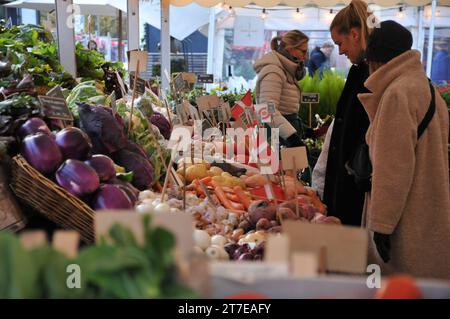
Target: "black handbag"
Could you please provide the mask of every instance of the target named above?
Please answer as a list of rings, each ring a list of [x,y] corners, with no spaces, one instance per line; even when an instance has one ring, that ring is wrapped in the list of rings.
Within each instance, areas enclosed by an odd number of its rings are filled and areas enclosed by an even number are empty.
[[[354,177],[354,180],[358,190],[362,192],[368,192],[371,190],[372,166],[369,154],[369,147],[365,141],[359,144],[350,160],[345,163],[345,167],[348,174]],[[427,112],[424,118],[419,125],[417,131],[418,140],[419,139],[427,127],[431,120],[435,112],[435,91],[433,85],[429,79],[429,83],[431,94],[431,101]]]

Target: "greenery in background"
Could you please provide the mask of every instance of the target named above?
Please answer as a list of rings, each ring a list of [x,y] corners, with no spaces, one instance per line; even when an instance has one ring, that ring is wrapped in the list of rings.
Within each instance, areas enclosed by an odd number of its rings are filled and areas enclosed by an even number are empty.
[[[77,76],[82,78],[84,80],[93,80],[102,81],[104,78],[104,72],[102,68],[106,61],[104,55],[96,51],[85,48],[81,43],[77,43],[75,53],[76,57],[77,71]],[[124,74],[126,73],[122,62],[108,62],[110,67],[118,71],[119,73]]]
[[[2,83],[6,88],[13,80],[20,80],[26,74],[32,74],[35,86],[43,86],[52,87],[58,84],[69,87],[74,86],[74,81],[68,73],[64,72],[62,67],[58,60],[56,47],[51,33],[46,30],[41,26],[31,25],[26,25],[14,26],[10,28],[5,28],[4,24],[0,24],[0,61],[8,66],[9,73],[2,72]]]
[[[161,227],[153,227],[150,222],[150,215],[143,216],[144,244],[140,246],[130,230],[119,224],[113,225],[109,232],[109,242],[104,238],[96,245],[90,246],[81,250],[77,258],[71,259],[47,245],[30,250],[26,250],[21,244],[17,235],[5,231],[0,233],[0,298],[142,298],[186,298],[197,297],[195,293],[180,282],[177,274],[173,251],[175,244],[175,238],[172,233]],[[66,272],[67,266],[71,264],[79,265],[81,270],[81,288],[71,289],[67,287],[67,280],[71,273]]]
[[[187,67],[185,59],[176,59],[172,58],[171,61],[171,73],[187,72]],[[158,64],[153,64],[152,69],[152,75],[153,77],[157,76],[161,77],[161,66],[158,62]]]
[[[319,77],[319,71],[312,77],[306,75],[299,83],[302,93],[320,93],[320,97],[319,104],[312,104],[312,110],[313,114],[319,114],[321,118],[325,118],[328,115],[334,115],[336,112],[336,106],[345,84],[345,79],[340,75],[330,70],[326,70],[323,74],[322,78]],[[301,104],[299,115],[305,123],[309,118],[309,104]]]

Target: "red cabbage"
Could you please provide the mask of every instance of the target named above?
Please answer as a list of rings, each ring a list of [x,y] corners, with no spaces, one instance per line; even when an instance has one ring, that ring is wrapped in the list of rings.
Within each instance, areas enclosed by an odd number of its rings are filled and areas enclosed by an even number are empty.
[[[93,202],[93,206],[94,210],[113,209],[129,209],[133,208],[132,202],[126,193],[117,186],[110,184],[105,184],[100,186],[99,190],[96,193]]]
[[[29,135],[23,140],[22,149],[21,153],[32,167],[33,167],[41,173],[45,175],[53,173],[59,166],[63,160],[61,152],[58,146],[54,140],[51,136],[43,133],[38,133],[33,135]]]
[[[154,172],[153,168],[151,164],[147,159],[140,155],[124,149],[113,154],[113,158],[118,165],[123,166],[127,172],[133,171],[134,175],[132,183],[134,186],[140,190],[144,190],[148,188],[152,184],[154,177]]]
[[[56,134],[56,142],[60,148],[63,155],[64,159],[72,159],[83,160],[88,157],[90,151],[92,147],[88,136],[81,130],[75,127],[70,127],[62,130]]]
[[[81,197],[94,192],[97,190],[100,184],[99,178],[95,170],[85,163],[78,160],[69,159],[65,161],[57,171],[56,176],[57,183],[62,187],[71,193],[76,196]]]
[[[160,132],[166,140],[170,139],[171,131],[171,127],[169,122],[165,117],[165,116],[158,112],[154,112],[150,117],[150,121],[153,125],[157,126]]]
[[[92,156],[92,157],[85,161],[85,163],[94,169],[97,173],[99,177],[101,182],[105,182],[114,177],[116,173],[114,163],[112,159],[105,155],[97,154]]]
[[[29,135],[37,133],[51,134],[51,132],[47,125],[42,119],[35,117],[28,119],[25,123],[21,125],[18,131],[18,135],[20,139],[22,139]]]
[[[87,133],[91,140],[93,145],[93,152],[100,154],[110,154],[123,148],[127,140],[123,129],[109,110],[102,106],[93,106],[82,102],[79,106],[79,111],[80,125],[81,129]]]

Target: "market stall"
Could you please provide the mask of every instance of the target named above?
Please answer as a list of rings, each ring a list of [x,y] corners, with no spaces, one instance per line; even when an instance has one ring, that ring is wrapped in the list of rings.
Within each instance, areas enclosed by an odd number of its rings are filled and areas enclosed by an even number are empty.
[[[444,281],[432,282],[409,277],[394,282],[395,287],[408,287],[405,294],[380,292],[381,273],[374,277],[373,288],[367,278],[376,271],[367,268],[369,234],[366,230],[342,225],[338,218],[330,216],[315,189],[299,179],[297,173],[309,166],[306,147],[279,148],[276,132],[271,131],[269,138],[264,124],[272,124],[275,108],[269,104],[256,104],[251,91],[240,94],[229,94],[224,91],[206,92],[204,85],[212,80],[191,73],[163,74],[171,93],[139,76],[149,57],[145,51],[129,50],[128,76],[121,63],[109,63],[97,52],[75,45],[76,68],[69,74],[57,58],[56,41],[48,31],[39,26],[0,26],[0,110],[1,160],[4,173],[0,176],[2,194],[0,228],[21,232],[17,234],[0,232],[0,252],[9,258],[0,258],[0,264],[21,266],[8,268],[1,276],[8,289],[0,290],[2,296],[16,298],[121,298],[226,297],[248,290],[276,298],[369,298],[373,297],[446,298],[450,295],[450,284]],[[72,292],[63,287],[67,263],[81,265],[88,275],[83,289]],[[57,228],[49,246],[46,233],[30,233],[26,223],[33,215],[51,220]],[[13,280],[23,273],[28,273],[27,281]],[[328,122],[319,118],[317,131]],[[387,287],[394,278],[382,278]],[[274,5],[273,1],[262,1],[259,5]],[[313,96],[303,102],[314,102]],[[166,10],[169,2],[162,1]],[[34,270],[26,267],[37,264]]]

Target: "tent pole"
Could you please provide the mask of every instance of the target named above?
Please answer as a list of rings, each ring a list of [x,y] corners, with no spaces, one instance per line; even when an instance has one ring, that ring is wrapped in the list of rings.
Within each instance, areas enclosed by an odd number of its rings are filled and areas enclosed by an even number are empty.
[[[74,26],[74,15],[73,0],[55,0],[56,12],[57,35],[58,43],[58,48],[59,58],[62,65],[64,69],[74,77],[76,77],[75,43]]]
[[[160,39],[161,47],[160,45],[161,63],[161,69],[162,91],[170,91],[170,83],[165,74],[171,75],[171,61],[170,52],[171,54],[170,45],[170,24],[169,20],[170,16],[170,0],[160,0],[161,10],[161,35]]]
[[[140,32],[139,23],[139,0],[127,0],[127,26],[128,46],[128,50],[134,50],[140,48],[140,39],[139,30]],[[146,70],[148,66],[141,66],[141,68]]]
[[[216,20],[215,17],[215,8],[213,7],[209,9],[209,21],[208,34],[207,65],[207,73],[212,75],[213,71],[213,67],[214,63],[213,59],[214,55],[214,51],[215,31]]]
[[[118,19],[119,20],[118,23],[118,61],[122,61],[122,12],[123,11],[119,10]]]
[[[428,46],[427,57],[427,61],[426,72],[428,78],[429,76],[429,79],[431,75],[432,57],[433,46],[434,38],[435,21],[436,7],[436,0],[432,0],[432,11],[430,27],[429,32]]]

